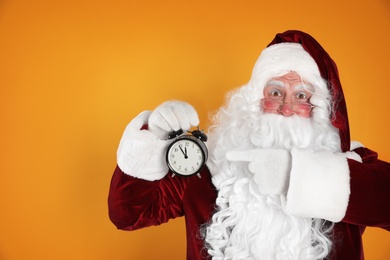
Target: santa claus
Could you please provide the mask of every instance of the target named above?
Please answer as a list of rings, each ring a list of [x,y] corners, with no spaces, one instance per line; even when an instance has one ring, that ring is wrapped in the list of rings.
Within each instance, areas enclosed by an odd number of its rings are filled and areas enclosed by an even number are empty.
[[[119,229],[132,230],[163,223],[174,217],[185,216],[187,232],[187,259],[364,259],[361,236],[366,226],[377,226],[390,230],[390,205],[387,201],[390,196],[390,164],[377,159],[377,155],[357,142],[350,142],[347,112],[344,98],[335,63],[313,37],[300,31],[288,31],[278,35],[261,54],[255,65],[250,82],[228,95],[227,104],[216,113],[208,135],[209,161],[201,172],[202,179],[195,176],[185,178],[171,176],[165,161],[165,152],[171,140],[166,139],[169,133],[180,129],[187,130],[199,123],[198,116],[194,108],[185,102],[175,101],[165,102],[153,111],[144,111],[129,124],[122,137],[117,154],[117,165],[111,184],[109,198],[109,211],[111,220]]]

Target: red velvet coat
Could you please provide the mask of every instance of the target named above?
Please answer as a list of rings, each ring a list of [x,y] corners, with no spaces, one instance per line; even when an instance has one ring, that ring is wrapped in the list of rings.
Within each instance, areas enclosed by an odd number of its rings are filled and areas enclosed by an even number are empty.
[[[135,178],[125,174],[117,166],[112,179],[108,200],[110,220],[120,229],[127,230],[134,230],[164,223],[173,218],[185,216],[187,235],[187,259],[209,259],[199,232],[201,226],[209,221],[212,215],[217,192],[211,182],[209,170],[205,167],[201,173],[202,179],[194,176],[188,178],[172,177],[170,173],[160,181],[148,181]],[[335,224],[334,229],[334,246],[331,259],[352,260],[364,259],[362,243],[362,234],[367,226],[378,227],[390,230],[390,205],[389,201],[390,195],[390,164],[379,160],[376,153],[364,148],[358,148],[354,150],[363,158],[363,164],[352,160],[348,160],[350,171],[350,182],[351,192],[347,211],[343,221]]]

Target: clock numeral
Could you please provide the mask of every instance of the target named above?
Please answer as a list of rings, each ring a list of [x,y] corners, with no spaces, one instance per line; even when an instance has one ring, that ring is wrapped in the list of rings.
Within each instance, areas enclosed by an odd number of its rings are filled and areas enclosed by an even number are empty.
[[[185,146],[189,146],[189,142],[185,142]]]

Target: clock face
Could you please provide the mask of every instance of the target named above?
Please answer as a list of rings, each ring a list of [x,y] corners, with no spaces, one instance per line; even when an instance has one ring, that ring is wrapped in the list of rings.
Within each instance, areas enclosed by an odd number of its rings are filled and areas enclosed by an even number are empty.
[[[168,165],[173,172],[180,175],[187,176],[192,175],[199,172],[205,162],[205,155],[202,149],[199,144],[195,141],[190,139],[179,139],[172,143],[168,150],[167,155],[167,161]]]

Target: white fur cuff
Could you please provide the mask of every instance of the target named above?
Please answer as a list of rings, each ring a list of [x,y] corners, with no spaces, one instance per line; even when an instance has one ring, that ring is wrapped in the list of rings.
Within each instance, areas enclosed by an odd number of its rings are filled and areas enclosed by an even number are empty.
[[[292,149],[292,167],[290,180],[290,184],[287,196],[287,212],[292,215],[311,218],[319,218],[329,220],[333,222],[340,222],[345,215],[348,204],[350,192],[350,180],[348,163],[345,154],[328,152],[329,151],[316,152],[300,149]]]
[[[117,162],[119,167],[125,174],[142,179],[152,181],[161,179],[168,173],[168,168],[165,162],[165,151],[169,141],[159,139],[159,138],[147,130],[140,130],[144,124],[147,124],[151,111],[144,111],[134,118],[126,128],[121,139],[117,152]]]

